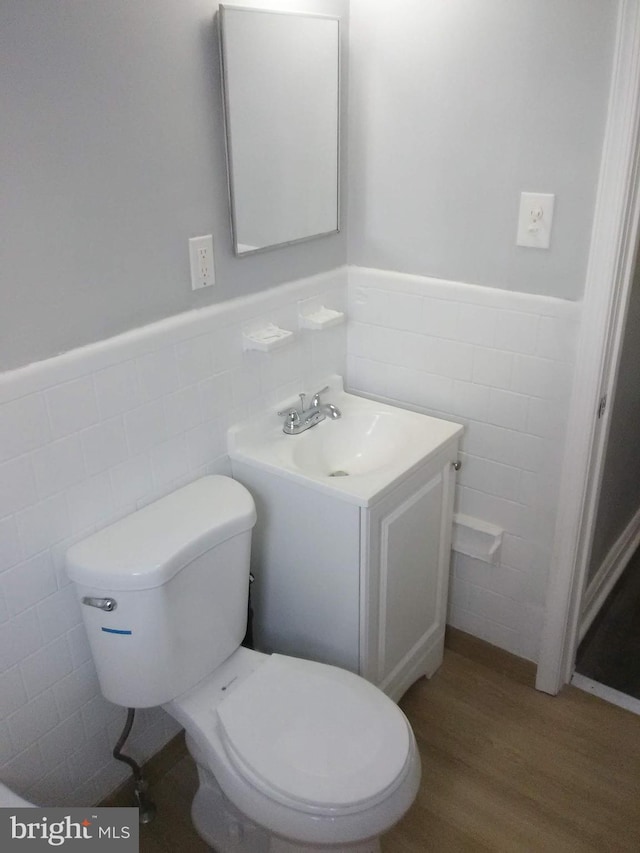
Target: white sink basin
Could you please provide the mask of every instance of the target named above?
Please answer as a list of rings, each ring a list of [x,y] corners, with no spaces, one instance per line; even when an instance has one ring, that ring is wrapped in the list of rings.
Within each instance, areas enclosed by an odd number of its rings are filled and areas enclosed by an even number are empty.
[[[369,412],[354,412],[338,420],[323,422],[310,430],[303,441],[298,441],[282,447],[283,462],[298,468],[301,472],[320,477],[356,476],[376,471],[398,459],[414,425],[408,424],[402,416],[386,411],[378,410]]]
[[[449,442],[457,439],[464,429],[460,425],[346,393],[340,377],[332,377],[329,381],[330,389],[322,398],[341,409],[342,417],[336,420],[328,419],[298,435],[285,435],[282,430],[283,419],[274,412],[286,408],[292,401],[273,406],[273,412],[231,428],[228,434],[229,455],[233,461],[252,465],[323,491],[337,493],[345,500],[366,506],[394,485],[400,477],[414,470],[429,459]]]

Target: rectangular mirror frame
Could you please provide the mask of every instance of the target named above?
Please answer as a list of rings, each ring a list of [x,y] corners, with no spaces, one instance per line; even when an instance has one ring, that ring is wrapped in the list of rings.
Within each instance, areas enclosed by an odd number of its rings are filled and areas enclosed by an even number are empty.
[[[227,173],[227,183],[230,213],[233,251],[236,257],[242,258],[274,249],[306,242],[339,233],[341,225],[341,197],[340,186],[341,170],[340,166],[341,154],[341,86],[342,82],[341,65],[341,22],[339,17],[310,12],[294,12],[226,4],[219,4],[218,27],[223,104]],[[337,83],[336,102],[337,106],[336,127],[336,172],[335,177],[336,199],[336,227],[328,230],[306,235],[296,238],[254,248],[240,252],[238,248],[240,244],[238,232],[237,201],[234,189],[234,176],[233,153],[230,124],[228,71],[225,62],[225,51],[224,14],[228,10],[324,19],[335,21],[337,26]]]

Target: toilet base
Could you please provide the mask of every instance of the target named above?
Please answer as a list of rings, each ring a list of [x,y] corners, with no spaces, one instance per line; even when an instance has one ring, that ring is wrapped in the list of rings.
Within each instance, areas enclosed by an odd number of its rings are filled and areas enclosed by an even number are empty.
[[[318,853],[318,851],[331,851],[331,853],[380,853],[380,844],[377,838],[362,842],[344,845],[304,845],[275,836],[266,829],[254,823],[237,809],[223,793],[210,771],[198,765],[199,788],[194,798],[191,811],[194,827],[202,839],[219,853]]]

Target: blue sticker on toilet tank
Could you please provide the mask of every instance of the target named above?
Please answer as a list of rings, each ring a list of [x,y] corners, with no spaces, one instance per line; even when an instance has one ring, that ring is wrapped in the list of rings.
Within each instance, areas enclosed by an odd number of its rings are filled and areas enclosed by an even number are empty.
[[[129,630],[115,629],[104,627],[100,628],[103,632],[115,634],[126,635],[131,635],[133,631]]]

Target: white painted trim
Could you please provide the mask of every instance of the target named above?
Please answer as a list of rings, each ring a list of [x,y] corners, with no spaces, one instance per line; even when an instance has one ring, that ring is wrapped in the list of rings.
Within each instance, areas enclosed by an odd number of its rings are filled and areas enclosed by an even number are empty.
[[[579,674],[575,673],[571,680],[571,685],[635,714],[640,716],[640,700],[623,693]]]
[[[611,402],[624,325],[638,228],[638,181],[640,157],[640,0],[623,0],[620,5],[609,107],[586,283],[573,393],[570,408],[559,502],[536,684],[539,690],[555,694],[571,678],[577,643],[580,603],[590,551],[592,530],[611,406],[602,422],[598,422],[595,415],[600,396],[606,390]]]
[[[582,603],[578,637],[578,643],[582,640],[600,609],[634,554],[640,542],[640,507],[608,553],[585,591]]]

